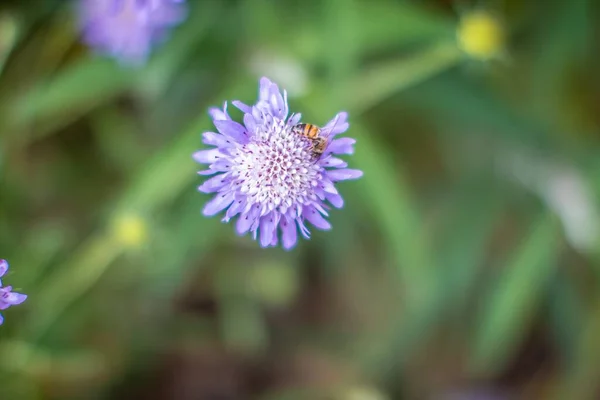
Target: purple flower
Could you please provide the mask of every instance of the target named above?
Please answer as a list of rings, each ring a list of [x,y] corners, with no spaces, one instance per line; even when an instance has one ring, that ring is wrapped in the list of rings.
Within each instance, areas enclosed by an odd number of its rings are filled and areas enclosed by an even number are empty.
[[[193,157],[198,163],[209,164],[209,169],[198,173],[202,175],[216,175],[200,185],[199,190],[205,193],[215,193],[214,198],[205,205],[203,212],[208,217],[226,209],[223,221],[227,222],[237,215],[236,231],[241,235],[251,231],[255,240],[259,232],[261,247],[276,246],[279,240],[278,230],[281,230],[281,241],[285,249],[292,249],[297,242],[297,230],[308,240],[310,233],[305,221],[324,231],[332,227],[326,219],[328,215],[326,201],[337,208],[343,207],[343,200],[335,186],[335,182],[362,177],[363,172],[346,168],[347,163],[333,155],[353,153],[354,138],[335,138],[348,129],[347,112],[339,113],[321,129],[321,136],[328,138],[328,145],[322,155],[315,159],[311,151],[311,141],[291,129],[300,122],[301,114],[288,115],[287,92],[281,93],[277,85],[264,77],[260,80],[258,101],[253,107],[235,100],[231,103],[244,113],[243,125],[231,119],[227,111],[227,103],[221,109],[211,109],[210,113],[218,132],[207,132],[203,134],[204,143],[216,147],[196,152]]]
[[[13,305],[17,305],[22,303],[26,300],[27,296],[23,294],[12,292],[12,286],[2,286],[2,283],[0,279],[0,310],[4,310],[8,308]],[[0,277],[4,276],[7,271],[9,266],[7,261],[1,258],[0,263]],[[0,314],[0,324],[2,324],[4,319]]]
[[[79,9],[79,21],[84,41],[99,52],[108,54],[128,64],[141,64],[145,62],[155,44],[165,38],[168,28],[181,22],[186,17],[186,11],[183,4],[184,0],[80,0]]]

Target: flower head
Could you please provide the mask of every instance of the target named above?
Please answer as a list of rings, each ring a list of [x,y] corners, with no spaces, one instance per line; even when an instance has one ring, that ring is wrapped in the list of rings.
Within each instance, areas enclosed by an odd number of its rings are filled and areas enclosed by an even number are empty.
[[[343,200],[335,186],[335,182],[348,179],[355,179],[362,176],[362,171],[346,168],[348,163],[334,156],[338,154],[352,154],[355,140],[351,138],[335,138],[348,129],[347,112],[339,113],[321,129],[321,136],[328,139],[327,147],[320,157],[314,158],[311,140],[295,132],[292,128],[300,122],[301,114],[288,115],[287,92],[281,92],[276,84],[264,77],[260,80],[259,99],[253,107],[236,100],[231,103],[244,113],[242,125],[228,115],[226,102],[223,109],[211,109],[210,113],[218,132],[207,132],[203,134],[204,143],[215,148],[196,152],[193,157],[198,163],[209,164],[208,170],[198,172],[202,175],[215,175],[200,186],[199,191],[216,194],[205,206],[203,212],[208,217],[226,209],[223,221],[227,222],[237,215],[236,230],[241,235],[251,231],[255,239],[259,233],[261,247],[276,246],[279,241],[279,229],[284,249],[291,249],[297,243],[297,230],[308,240],[310,234],[306,221],[320,229],[327,230],[331,228],[330,223],[324,218],[328,216],[326,201],[338,208],[342,208]]]
[[[457,31],[457,38],[459,46],[466,54],[474,59],[484,61],[497,56],[502,53],[505,43],[505,34],[504,29],[499,19],[492,14],[484,11],[471,11],[462,16]]]
[[[5,310],[11,306],[21,304],[26,300],[27,296],[23,294],[12,292],[12,286],[2,286],[2,283],[0,279],[0,310]],[[1,258],[0,263],[0,277],[4,276],[7,271],[9,266],[7,261]],[[4,323],[3,322],[3,318],[0,314],[0,324]]]
[[[185,18],[186,12],[183,4],[184,0],[80,0],[79,18],[84,40],[87,44],[102,53],[108,54],[130,64],[141,64],[146,60],[155,44],[165,38],[168,28],[179,23]]]

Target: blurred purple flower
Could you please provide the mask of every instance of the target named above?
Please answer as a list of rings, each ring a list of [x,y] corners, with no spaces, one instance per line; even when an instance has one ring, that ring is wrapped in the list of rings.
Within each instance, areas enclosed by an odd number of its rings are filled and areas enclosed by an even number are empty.
[[[138,65],[144,63],[148,57],[154,45],[164,39],[170,27],[181,22],[186,17],[186,10],[183,4],[185,0],[80,0],[79,7],[79,19],[84,41],[99,52],[109,54],[125,63]]]
[[[328,230],[332,225],[324,218],[328,215],[326,201],[337,208],[343,207],[343,200],[335,186],[335,182],[362,177],[363,173],[358,170],[346,168],[346,162],[334,156],[334,154],[352,154],[355,140],[351,138],[334,138],[348,129],[347,113],[340,112],[322,128],[322,135],[329,138],[329,144],[320,158],[314,159],[309,148],[309,140],[292,131],[292,127],[299,123],[301,114],[293,114],[288,117],[287,91],[281,92],[276,84],[264,77],[260,80],[258,101],[253,107],[235,100],[231,103],[244,113],[243,124],[233,121],[227,111],[227,102],[222,109],[211,109],[210,113],[218,132],[204,132],[203,143],[216,147],[196,152],[193,157],[198,163],[209,164],[209,169],[198,173],[202,175],[216,175],[203,183],[198,189],[205,193],[216,193],[215,197],[204,206],[203,214],[210,217],[227,208],[223,222],[227,222],[239,213],[235,229],[241,235],[251,231],[255,240],[260,229],[260,243],[262,247],[276,246],[279,240],[278,227],[281,231],[281,241],[285,249],[292,249],[297,242],[297,229],[306,239],[311,235],[305,224],[306,220],[319,229]]]
[[[12,286],[2,286],[2,283],[0,279],[0,310],[5,310],[11,306],[21,304],[26,300],[27,296],[23,294],[12,292]],[[0,259],[0,277],[4,276],[7,271],[9,266],[7,261],[3,259]],[[2,324],[4,319],[0,314],[0,324]]]

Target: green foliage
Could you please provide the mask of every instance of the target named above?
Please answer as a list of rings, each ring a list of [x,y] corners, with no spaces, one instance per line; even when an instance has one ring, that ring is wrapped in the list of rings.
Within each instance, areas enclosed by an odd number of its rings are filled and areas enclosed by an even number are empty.
[[[12,264],[6,282],[30,296],[25,304],[3,312],[6,321],[0,328],[0,399],[136,398],[211,398],[211,393],[225,393],[222,398],[352,399],[365,386],[372,398],[441,398],[446,392],[467,391],[484,377],[489,390],[546,399],[550,392],[567,399],[597,398],[600,372],[598,290],[599,178],[598,58],[591,1],[529,3],[526,7],[515,1],[462,2],[461,14],[477,9],[501,14],[508,41],[495,58],[481,63],[458,49],[454,33],[462,18],[448,1],[348,0],[323,1],[189,0],[190,14],[143,68],[126,68],[85,48],[78,40],[70,2],[5,2],[0,8],[0,255]],[[303,113],[303,120],[321,125],[341,109],[350,112],[350,136],[357,139],[356,154],[346,157],[351,167],[365,171],[362,179],[338,185],[345,201],[343,210],[331,210],[332,232],[317,232],[291,252],[261,248],[248,237],[239,238],[231,225],[200,215],[207,196],[195,191],[201,180],[191,154],[202,147],[201,132],[213,129],[206,109],[232,99],[252,103],[262,74],[290,89],[291,110]],[[112,224],[121,217],[139,218],[140,244],[134,230],[116,238]],[[523,361],[532,350],[543,353],[538,363]]]

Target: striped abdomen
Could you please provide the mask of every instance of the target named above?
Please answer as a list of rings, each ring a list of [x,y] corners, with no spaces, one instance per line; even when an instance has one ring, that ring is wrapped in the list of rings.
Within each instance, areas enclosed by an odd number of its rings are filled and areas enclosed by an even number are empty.
[[[305,137],[312,139],[314,139],[318,137],[320,133],[320,129],[318,126],[311,124],[307,124],[303,123],[295,126],[294,129],[295,132]]]

